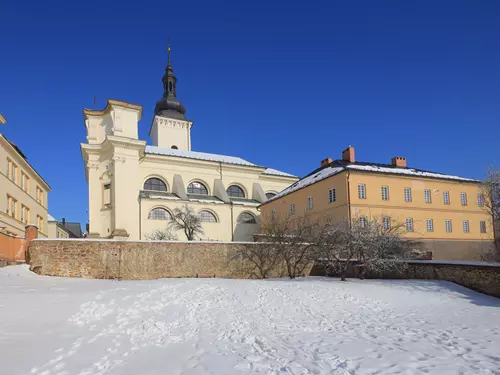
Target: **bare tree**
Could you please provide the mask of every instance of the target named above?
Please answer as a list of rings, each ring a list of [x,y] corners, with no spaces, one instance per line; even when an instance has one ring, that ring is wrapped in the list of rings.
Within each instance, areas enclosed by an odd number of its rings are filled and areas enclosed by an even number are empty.
[[[182,230],[186,236],[188,241],[193,241],[195,237],[200,235],[204,233],[201,220],[194,210],[192,209],[186,204],[180,208],[175,208],[173,217],[172,215],[172,220],[169,224],[168,229],[172,230]]]
[[[252,243],[246,243],[237,245],[230,258],[230,262],[239,261],[243,261],[245,270],[245,272],[256,278],[264,279],[269,277],[280,268],[281,257],[280,256],[275,245],[269,242],[256,242]]]
[[[486,178],[481,185],[481,195],[484,207],[492,217],[492,220],[498,224],[500,221],[500,170],[490,166]],[[492,250],[484,257],[488,260],[500,260],[500,239],[496,235]],[[497,228],[497,233],[500,232],[498,227]]]
[[[166,228],[162,229],[158,229],[152,232],[145,235],[145,238],[148,240],[169,241],[172,241],[177,240],[177,236],[173,233],[172,232],[170,228]]]

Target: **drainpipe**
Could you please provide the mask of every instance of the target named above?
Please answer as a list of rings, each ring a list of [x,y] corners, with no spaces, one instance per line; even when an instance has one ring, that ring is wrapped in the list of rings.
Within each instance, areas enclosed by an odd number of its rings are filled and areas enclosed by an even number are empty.
[[[350,175],[350,171],[347,171],[347,185],[348,203],[347,201],[348,209],[348,217],[349,229],[351,226],[351,207],[350,188],[350,181],[349,179]]]

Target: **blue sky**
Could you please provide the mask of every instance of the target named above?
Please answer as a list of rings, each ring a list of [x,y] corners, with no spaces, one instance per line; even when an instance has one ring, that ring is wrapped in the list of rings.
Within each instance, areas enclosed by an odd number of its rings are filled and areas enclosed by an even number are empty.
[[[500,1],[253,1],[249,2],[187,1],[97,1],[73,2],[0,0],[0,111],[9,121],[0,131],[20,146],[34,166],[54,189],[49,196],[49,212],[57,218],[87,223],[87,188],[79,145],[85,138],[82,108],[104,108],[107,97],[143,105],[144,110],[139,132],[142,139],[147,139],[155,103],[162,95],[161,79],[166,62],[167,35],[172,38],[172,60],[178,80],[178,96],[187,108],[187,116],[194,121],[192,140],[194,150],[239,156],[255,163],[302,175],[319,166],[320,160],[328,157],[339,158],[342,149],[351,144],[355,147],[357,160],[384,162],[397,155],[408,157],[408,166],[482,179],[488,164],[500,162]]]

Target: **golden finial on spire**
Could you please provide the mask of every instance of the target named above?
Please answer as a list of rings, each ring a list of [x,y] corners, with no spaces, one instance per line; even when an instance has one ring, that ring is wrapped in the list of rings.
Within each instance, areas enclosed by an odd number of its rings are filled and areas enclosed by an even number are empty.
[[[171,49],[170,40],[170,36],[168,36],[168,49],[167,47],[168,55],[168,63],[170,66],[170,55]]]

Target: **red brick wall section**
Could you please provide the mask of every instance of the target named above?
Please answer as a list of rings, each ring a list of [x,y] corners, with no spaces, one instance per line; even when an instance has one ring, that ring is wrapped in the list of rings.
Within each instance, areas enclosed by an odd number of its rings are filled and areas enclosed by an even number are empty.
[[[29,245],[30,241],[38,237],[38,232],[37,227],[32,225],[28,225],[25,229],[25,237],[16,237],[0,232],[0,260],[10,262],[14,262],[25,261],[25,255]]]

